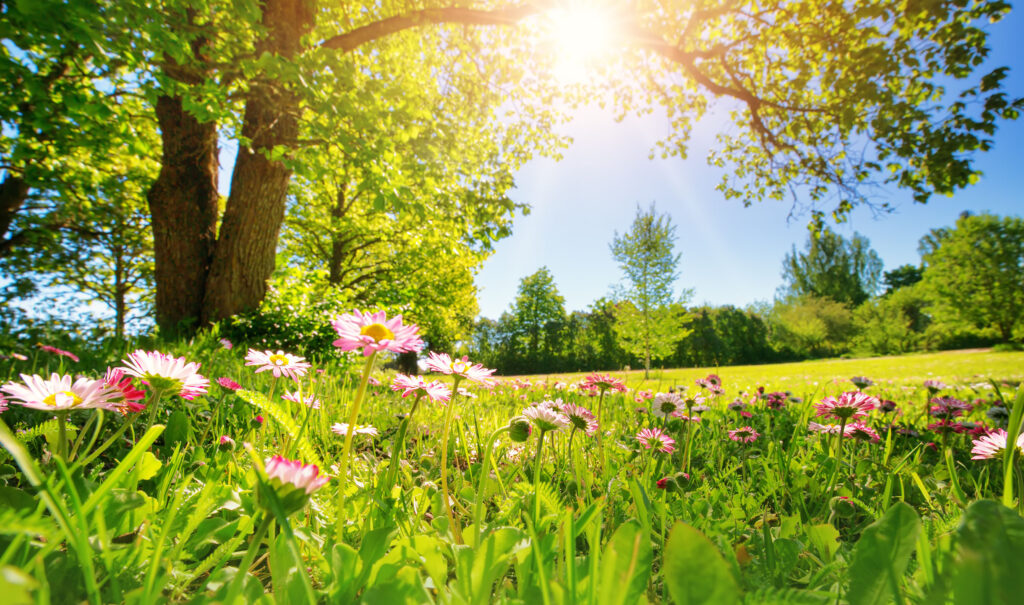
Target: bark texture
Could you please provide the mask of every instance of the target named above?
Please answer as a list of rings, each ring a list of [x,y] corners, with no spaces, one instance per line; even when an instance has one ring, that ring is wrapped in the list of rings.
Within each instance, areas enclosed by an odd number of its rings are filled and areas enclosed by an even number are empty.
[[[7,235],[14,218],[27,199],[29,190],[28,183],[21,178],[8,173],[0,185],[0,257],[10,252],[20,239],[17,234]]]

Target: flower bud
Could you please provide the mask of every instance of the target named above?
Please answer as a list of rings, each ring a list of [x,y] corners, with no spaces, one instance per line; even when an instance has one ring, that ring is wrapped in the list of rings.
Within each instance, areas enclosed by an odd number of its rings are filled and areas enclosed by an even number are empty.
[[[509,422],[509,433],[510,437],[513,441],[521,443],[527,441],[531,433],[531,424],[528,419],[522,416],[515,416]]]

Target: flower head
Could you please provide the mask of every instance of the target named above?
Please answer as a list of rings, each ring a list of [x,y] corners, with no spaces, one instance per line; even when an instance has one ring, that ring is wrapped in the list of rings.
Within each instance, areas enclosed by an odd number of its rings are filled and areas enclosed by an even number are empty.
[[[875,383],[871,379],[863,376],[854,376],[849,380],[859,389],[863,389],[871,386]]]
[[[760,397],[764,401],[766,408],[773,410],[780,410],[785,406],[789,396],[783,392],[769,392],[767,393],[760,393]]]
[[[217,384],[223,388],[230,390],[235,391],[241,390],[241,385],[229,378],[225,377],[221,377],[216,379]]]
[[[296,381],[301,377],[305,375],[311,366],[303,357],[297,356],[279,351],[275,352],[267,351],[262,352],[250,349],[246,356],[246,366],[258,366],[255,372],[271,371],[274,377],[286,376]]]
[[[538,429],[544,432],[565,428],[570,425],[570,421],[566,416],[550,407],[540,404],[534,404],[524,409],[522,415],[529,419]]]
[[[37,346],[43,351],[68,358],[77,363],[80,361],[78,356],[71,352],[48,345],[38,343]]]
[[[1008,435],[1006,431],[1002,429],[996,429],[988,434],[977,439],[972,442],[973,447],[971,452],[973,460],[980,460],[1001,457],[1007,446],[1007,439]],[[1024,455],[1024,433],[1021,433],[1016,440],[1016,446]]]
[[[357,425],[353,430],[353,435],[363,435],[376,436],[379,434],[377,429],[375,427],[367,425]],[[348,423],[336,423],[331,426],[331,431],[340,436],[346,436],[349,428]]]
[[[321,409],[321,400],[312,394],[302,397],[298,391],[294,392],[287,391],[282,395],[282,399],[295,403],[301,403],[304,405],[313,409]]]
[[[923,386],[932,394],[950,387],[939,380],[930,379],[923,382]]]
[[[431,401],[438,402],[446,402],[450,401],[451,391],[450,387],[439,381],[426,381],[422,376],[412,376],[401,374],[397,374],[390,387],[394,391],[402,391],[403,398],[415,395],[417,398],[425,396]]]
[[[858,421],[847,426],[845,432],[845,436],[862,441],[869,441],[873,443],[877,443],[881,440],[877,431],[862,421]]]
[[[966,402],[950,397],[939,397],[931,399],[932,406],[929,411],[930,415],[934,417],[945,418],[950,418],[962,416],[965,412],[969,412],[973,410],[973,406]]]
[[[9,402],[29,408],[54,412],[69,411],[75,409],[97,408],[111,410],[119,410],[123,404],[123,395],[115,388],[105,385],[103,381],[80,378],[72,382],[72,377],[67,375],[62,376],[54,372],[48,380],[38,375],[21,375],[23,383],[7,382],[0,390],[11,397]]]
[[[724,393],[724,390],[721,386],[721,379],[715,374],[709,374],[708,376],[702,379],[696,379],[695,383],[703,388],[708,390],[712,395],[718,395]]]
[[[417,334],[419,327],[413,324],[403,325],[401,314],[388,320],[385,312],[365,313],[355,310],[351,314],[343,315],[335,319],[331,323],[339,338],[332,343],[343,351],[350,351],[362,348],[363,355],[367,356],[379,351],[388,351],[398,353],[418,351],[422,348],[424,343]]]
[[[581,384],[583,388],[595,390],[600,393],[605,391],[618,392],[625,392],[626,388],[625,383],[621,380],[613,377],[608,374],[599,374],[595,373],[585,377]]]
[[[821,424],[811,421],[813,422],[809,422],[808,429],[813,432],[817,432],[825,434],[839,434],[841,429],[843,430],[844,437],[848,432],[849,427],[844,428],[837,424]]]
[[[664,453],[672,453],[675,449],[675,440],[670,437],[659,428],[650,429],[649,427],[641,430],[637,433],[636,438],[645,449],[649,449],[653,448]]]
[[[598,428],[598,424],[596,418],[593,413],[585,407],[569,403],[562,406],[561,413],[567,417],[571,425],[576,429],[584,431],[586,435],[591,436],[597,432]]]
[[[276,493],[286,511],[290,513],[303,507],[311,494],[329,482],[330,478],[320,473],[319,467],[314,464],[306,465],[299,461],[287,459],[276,455],[266,460],[265,469],[269,483]]]
[[[494,380],[491,376],[495,370],[485,368],[480,364],[475,364],[469,361],[465,355],[460,359],[452,359],[447,353],[440,353],[431,352],[425,362],[426,367],[432,371],[456,376],[487,386],[493,386]]]
[[[814,406],[817,410],[817,415],[826,418],[838,420],[846,420],[866,417],[877,405],[877,399],[858,391],[852,391],[841,394],[839,398],[827,397]]]
[[[108,368],[103,381],[105,386],[109,387],[118,393],[120,398],[120,403],[125,411],[138,412],[145,409],[145,405],[141,403],[145,396],[144,391],[139,390],[134,387],[131,377],[125,375],[123,369],[119,368]],[[114,401],[118,401],[118,395],[115,395]]]
[[[122,368],[126,374],[137,377],[154,388],[174,394],[179,394],[184,398],[190,400],[206,392],[210,382],[198,372],[200,363],[186,362],[184,357],[176,358],[172,355],[153,351],[136,350],[127,357]]]
[[[658,393],[653,399],[651,407],[651,411],[654,416],[661,418],[665,418],[670,416],[681,409],[684,403],[678,394],[671,392],[669,393]]]
[[[729,439],[736,442],[751,443],[755,441],[760,435],[751,426],[745,426],[735,429],[729,430],[728,433]]]
[[[223,338],[219,340],[220,345],[221,343],[222,348],[229,350],[233,348],[233,344],[230,340],[226,338]]]

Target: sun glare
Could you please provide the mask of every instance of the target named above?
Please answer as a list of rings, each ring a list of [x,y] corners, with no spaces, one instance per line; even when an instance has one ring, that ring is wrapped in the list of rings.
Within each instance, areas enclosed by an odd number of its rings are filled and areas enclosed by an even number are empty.
[[[579,83],[589,78],[595,68],[612,57],[616,33],[611,11],[607,6],[600,3],[582,2],[575,2],[564,7],[552,10],[549,14],[556,58],[554,74],[559,81],[566,83]]]

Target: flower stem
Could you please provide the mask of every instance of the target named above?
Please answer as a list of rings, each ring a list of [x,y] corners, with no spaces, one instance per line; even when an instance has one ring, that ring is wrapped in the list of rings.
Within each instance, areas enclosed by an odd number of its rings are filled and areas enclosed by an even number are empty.
[[[68,462],[68,449],[66,425],[67,417],[67,412],[57,413],[58,427],[58,432],[57,457],[59,458],[67,464]]]
[[[475,496],[473,519],[477,537],[474,543],[474,547],[479,547],[483,537],[483,505],[485,498],[487,480],[490,474],[490,466],[494,442],[499,438],[502,433],[506,433],[510,430],[508,426],[504,426],[495,430],[489,437],[485,446],[479,476],[478,487]]]
[[[534,476],[533,480],[534,486],[534,512],[533,525],[536,529],[539,519],[540,506],[539,501],[539,487],[540,477],[541,455],[544,437],[546,431],[540,429],[538,437],[538,444],[534,464]]]
[[[416,398],[408,414],[403,420],[400,426],[395,440],[393,444],[391,460],[384,484],[383,489],[389,491],[396,481],[398,470],[400,457],[405,455],[405,450],[404,446],[408,427],[412,420],[413,415],[417,408],[418,404],[423,396],[421,392]]]
[[[221,397],[218,401],[211,413],[211,417],[210,420],[205,427],[200,439],[196,444],[200,447],[204,447],[205,441],[211,427],[215,422],[218,417],[219,410],[226,397]]]
[[[449,437],[455,402],[458,392],[458,386],[462,376],[455,375],[451,395],[445,417],[442,440],[441,461],[440,469],[441,473],[440,479],[445,511],[449,521],[450,528],[457,542],[461,542],[460,532],[455,519],[450,502],[449,487],[447,481],[447,466]]]
[[[148,432],[155,422],[156,413],[164,392],[162,389],[155,389],[150,392],[150,400],[148,403],[147,407],[149,411],[145,428],[142,432],[143,436]]]

